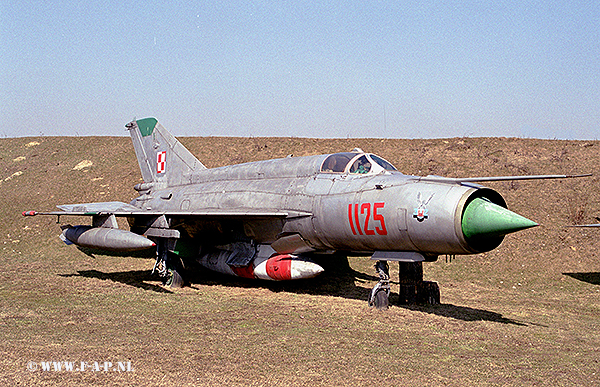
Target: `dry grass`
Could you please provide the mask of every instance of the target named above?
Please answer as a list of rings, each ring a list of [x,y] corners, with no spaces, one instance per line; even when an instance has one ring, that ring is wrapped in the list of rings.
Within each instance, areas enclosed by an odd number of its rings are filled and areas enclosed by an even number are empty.
[[[504,195],[510,208],[540,223],[540,227],[512,235],[494,252],[425,264],[425,279],[439,281],[443,304],[435,307],[395,307],[381,313],[366,306],[366,296],[375,279],[371,261],[365,258],[335,259],[323,263],[328,272],[317,280],[279,284],[245,281],[203,272],[193,279],[192,287],[171,291],[148,276],[153,260],[139,256],[112,256],[65,246],[56,237],[60,231],[53,218],[22,218],[19,213],[28,209],[45,210],[64,203],[118,200],[129,201],[135,194],[132,187],[140,177],[129,138],[85,138],[0,139],[0,175],[2,242],[0,257],[1,378],[12,385],[372,385],[388,384],[426,386],[599,385],[600,368],[600,283],[599,230],[564,228],[574,222],[591,223],[600,215],[600,142],[475,138],[428,140],[322,140],[291,138],[183,138],[183,142],[209,167],[261,159],[349,150],[357,146],[382,155],[406,173],[463,176],[595,172],[595,177],[577,180],[501,183],[492,185]],[[119,362],[131,360],[134,372],[29,372],[28,361]],[[85,169],[72,169],[85,159],[93,163]]]

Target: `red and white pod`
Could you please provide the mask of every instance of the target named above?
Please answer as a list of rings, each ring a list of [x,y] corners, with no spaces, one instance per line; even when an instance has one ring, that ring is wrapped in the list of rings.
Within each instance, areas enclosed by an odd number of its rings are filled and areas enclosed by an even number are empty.
[[[246,278],[253,278],[278,281],[313,278],[323,272],[324,270],[321,266],[300,256],[289,254],[278,254],[269,245],[262,245],[257,253],[255,258],[251,260],[247,266],[241,267],[229,265],[227,262],[231,252],[224,250],[213,251],[198,258],[198,262],[205,268],[225,274]]]
[[[255,259],[254,276],[259,279],[280,281],[281,280],[289,280],[313,278],[323,272],[324,270],[321,266],[313,262],[294,255],[286,254],[276,254],[256,264],[257,259]]]

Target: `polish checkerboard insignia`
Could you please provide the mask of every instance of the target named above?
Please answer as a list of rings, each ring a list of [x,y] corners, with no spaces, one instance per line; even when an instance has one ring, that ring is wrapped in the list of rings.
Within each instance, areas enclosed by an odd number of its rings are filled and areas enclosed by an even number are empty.
[[[166,169],[166,157],[167,151],[157,152],[157,173],[160,174],[165,173]]]

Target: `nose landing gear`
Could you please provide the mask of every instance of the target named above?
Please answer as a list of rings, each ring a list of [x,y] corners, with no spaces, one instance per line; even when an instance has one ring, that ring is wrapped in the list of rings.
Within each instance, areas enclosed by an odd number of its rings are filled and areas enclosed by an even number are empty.
[[[389,295],[391,291],[390,285],[389,266],[387,261],[376,261],[375,268],[379,276],[380,280],[375,286],[372,290],[369,299],[369,307],[375,307],[380,310],[388,309],[389,305]]]
[[[440,293],[438,284],[436,282],[423,280],[423,271],[422,262],[399,262],[399,303],[407,305],[421,304],[430,305],[435,305],[440,304]],[[387,261],[376,261],[375,268],[380,279],[370,293],[369,302],[369,306],[382,310],[389,308],[389,297],[391,290],[390,285],[389,266]]]

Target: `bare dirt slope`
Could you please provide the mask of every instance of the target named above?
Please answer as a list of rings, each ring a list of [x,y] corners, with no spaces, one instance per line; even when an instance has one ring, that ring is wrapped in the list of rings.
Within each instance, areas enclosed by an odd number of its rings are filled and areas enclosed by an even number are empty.
[[[464,138],[420,140],[267,138],[184,138],[180,140],[209,167],[263,159],[345,151],[356,147],[382,155],[406,174],[433,174],[454,177],[529,174],[595,173],[593,178],[488,184],[503,194],[510,209],[538,222],[542,226],[508,236],[497,251],[424,265],[426,278],[440,283],[443,305],[432,307],[393,307],[385,313],[367,308],[366,296],[375,279],[371,261],[360,257],[326,263],[327,273],[316,280],[282,284],[251,282],[201,272],[190,287],[172,292],[148,276],[154,260],[145,256],[105,255],[64,245],[57,237],[61,230],[53,218],[22,218],[22,210],[50,210],[59,204],[133,199],[140,175],[129,138],[88,137],[84,138],[24,138],[0,140],[0,214],[2,245],[0,259],[1,379],[17,385],[375,385],[600,385],[600,229],[565,228],[576,223],[596,223],[600,213],[600,142],[493,138]],[[63,371],[42,371],[42,361],[95,364],[114,363],[110,371]],[[129,360],[134,371],[111,371]],[[67,219],[74,224],[87,224],[89,219]]]

